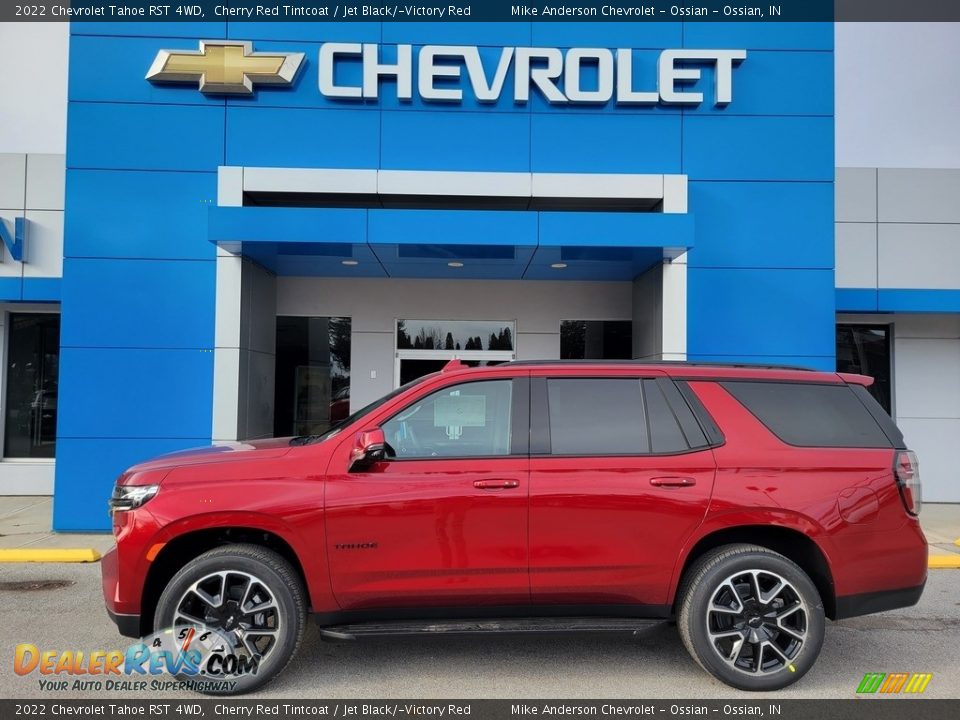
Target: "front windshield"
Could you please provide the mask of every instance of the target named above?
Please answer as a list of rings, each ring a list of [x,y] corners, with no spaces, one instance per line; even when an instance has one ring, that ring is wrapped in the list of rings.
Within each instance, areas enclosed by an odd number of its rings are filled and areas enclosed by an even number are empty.
[[[291,438],[290,445],[300,445],[321,442],[335,436],[344,428],[373,411],[402,393],[418,384],[432,375],[432,373],[413,380],[399,387],[371,403],[359,409],[345,418],[333,424],[322,434],[300,436]]]

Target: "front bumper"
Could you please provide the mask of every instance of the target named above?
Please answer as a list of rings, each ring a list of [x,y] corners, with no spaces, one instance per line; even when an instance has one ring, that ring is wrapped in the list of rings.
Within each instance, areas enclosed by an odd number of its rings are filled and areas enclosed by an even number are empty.
[[[131,606],[130,601],[126,602],[121,598],[119,559],[118,547],[114,545],[108,552],[103,555],[100,562],[102,589],[107,612],[110,617],[118,627],[121,634],[125,636],[137,638],[141,637],[140,626],[140,613],[130,611],[139,609]]]

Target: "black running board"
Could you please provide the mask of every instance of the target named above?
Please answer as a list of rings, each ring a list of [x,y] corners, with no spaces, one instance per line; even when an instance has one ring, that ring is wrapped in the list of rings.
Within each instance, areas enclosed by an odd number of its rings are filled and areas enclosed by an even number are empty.
[[[417,636],[447,636],[491,634],[562,633],[589,633],[602,632],[637,633],[665,622],[658,619],[612,618],[575,618],[549,617],[541,618],[475,619],[453,620],[433,620],[373,622],[327,626],[320,629],[321,637],[326,640],[341,641],[357,640],[363,637]]]

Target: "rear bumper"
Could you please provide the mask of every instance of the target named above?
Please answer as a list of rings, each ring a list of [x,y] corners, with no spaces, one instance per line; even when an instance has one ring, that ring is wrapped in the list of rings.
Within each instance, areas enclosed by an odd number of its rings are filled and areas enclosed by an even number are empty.
[[[925,583],[912,587],[863,593],[854,595],[840,596],[836,597],[836,615],[834,619],[843,619],[912,606],[918,602],[923,592]]]
[[[121,635],[132,638],[141,638],[140,625],[140,614],[119,614],[112,612],[108,607],[107,612],[112,621],[116,624]]]

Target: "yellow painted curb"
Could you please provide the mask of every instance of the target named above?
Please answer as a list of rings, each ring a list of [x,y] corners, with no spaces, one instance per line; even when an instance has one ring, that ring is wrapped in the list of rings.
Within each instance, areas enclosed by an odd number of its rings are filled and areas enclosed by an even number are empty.
[[[959,546],[960,546],[960,538],[959,538],[954,541],[954,545]]]
[[[0,563],[29,563],[33,562],[56,563],[71,563],[96,562],[100,560],[101,556],[100,552],[92,548],[42,549],[20,548],[22,549],[0,549]]]
[[[960,569],[960,554],[947,554],[945,555],[930,555],[928,559],[928,567],[932,569]]]

